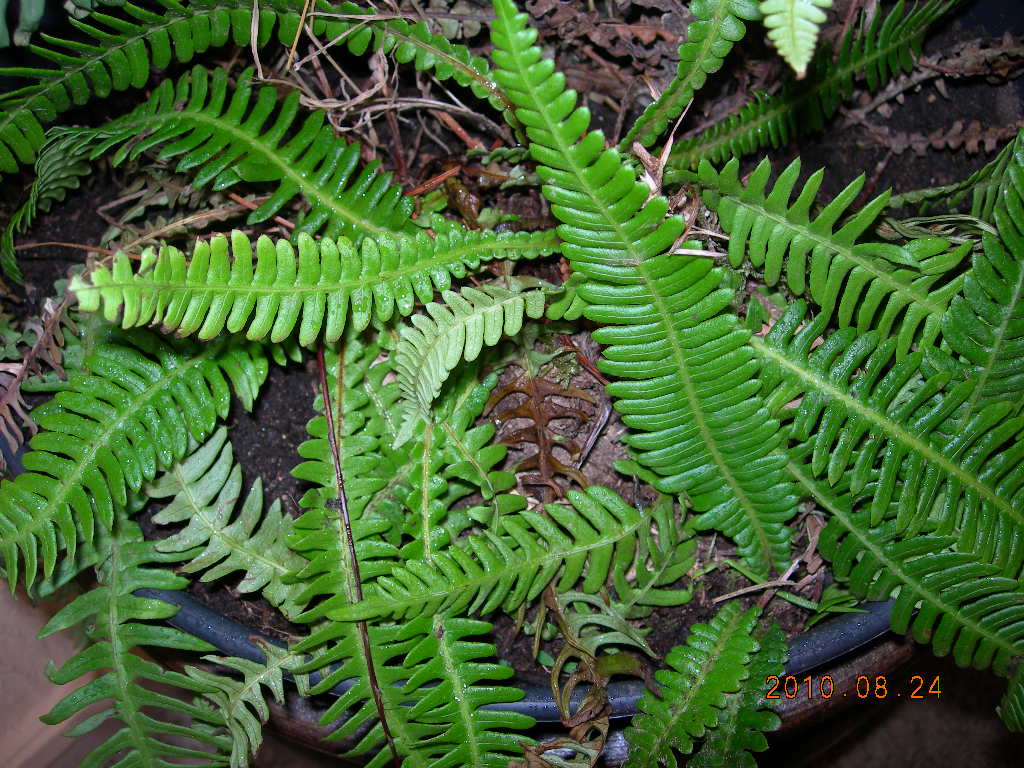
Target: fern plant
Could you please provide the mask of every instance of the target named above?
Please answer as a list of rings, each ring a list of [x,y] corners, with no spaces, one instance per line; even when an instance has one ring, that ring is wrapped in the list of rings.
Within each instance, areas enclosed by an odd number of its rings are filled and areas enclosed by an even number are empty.
[[[1024,645],[1024,341],[1024,133],[962,183],[860,200],[872,184],[859,177],[826,201],[821,171],[804,176],[799,158],[776,174],[767,158],[743,176],[740,156],[825,126],[844,101],[913,70],[926,31],[956,3],[934,0],[847,19],[834,51],[816,41],[828,21],[829,0],[694,0],[676,75],[612,147],[511,0],[495,0],[490,63],[465,44],[439,36],[431,21],[325,1],[161,0],[89,10],[61,37],[42,35],[30,50],[49,65],[0,69],[25,85],[0,95],[0,172],[34,165],[36,177],[0,242],[5,275],[20,277],[15,241],[89,173],[153,162],[196,190],[262,195],[235,231],[91,258],[70,277],[71,320],[31,325],[59,376],[34,382],[28,360],[0,427],[5,436],[34,423],[23,472],[0,483],[0,552],[8,585],[46,597],[92,570],[97,585],[59,610],[43,634],[83,625],[90,645],[48,675],[60,685],[93,675],[43,719],[58,724],[101,699],[111,705],[71,728],[82,736],[112,717],[124,726],[91,752],[84,765],[249,765],[285,686],[328,703],[321,719],[344,756],[374,766],[556,765],[597,762],[608,735],[612,675],[648,679],[627,734],[627,766],[752,765],[779,723],[764,685],[787,665],[786,638],[749,593],[771,600],[811,555],[796,547],[798,511],[822,518],[818,550],[852,597],[893,600],[892,626],[942,655],[1010,679],[999,713],[1010,729],[1021,731]],[[341,138],[330,101],[311,100],[304,65],[329,90],[325,51],[372,57],[369,82],[392,108],[408,98],[386,78],[389,59],[501,116],[481,175],[528,184],[527,155],[556,226],[512,231],[531,222],[474,204],[455,167],[420,185],[361,160],[380,148]],[[306,363],[314,389],[287,394],[312,410],[292,475],[304,484],[299,502],[267,499],[230,442],[231,400],[253,409],[272,364]],[[242,658],[220,655],[206,641],[160,622],[176,619],[171,593],[201,580],[266,600],[290,629]],[[675,140],[675,124],[757,21],[795,74],[707,130]],[[495,625],[531,633],[569,736],[537,744],[511,667],[499,660]],[[686,634],[652,675],[650,629],[688,602],[723,560],[752,581]],[[494,401],[523,396],[501,369],[524,351],[575,384],[544,395],[570,399],[526,431],[515,424],[516,404],[487,419]],[[554,504],[533,497],[512,450],[559,418],[579,421],[577,434],[544,436],[571,446]],[[128,113],[86,126],[47,126],[74,106],[151,85],[151,69],[170,70]],[[934,232],[895,218],[908,205],[918,214],[970,204],[971,229]],[[231,44],[253,65],[208,68],[205,52]],[[595,443],[614,456],[615,474],[586,463]],[[189,657],[183,673],[161,667],[158,649]],[[453,119],[440,119],[468,144],[482,144]],[[24,414],[31,389],[50,398]],[[438,193],[421,194],[444,181],[452,210]]]

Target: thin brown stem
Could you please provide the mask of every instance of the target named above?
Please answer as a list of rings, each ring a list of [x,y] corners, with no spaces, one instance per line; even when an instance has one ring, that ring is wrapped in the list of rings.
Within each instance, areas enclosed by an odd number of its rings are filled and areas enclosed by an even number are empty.
[[[363,600],[361,579],[345,489],[341,460],[327,380],[323,349],[322,345],[318,350],[317,361],[324,407],[328,440],[334,469],[337,494],[337,507],[340,513],[348,552],[353,584],[352,596],[356,602]],[[378,716],[391,752],[394,768],[400,768],[401,762],[387,720],[382,693],[376,673],[372,653],[367,622],[364,620],[357,622],[362,648],[367,667],[367,675]]]

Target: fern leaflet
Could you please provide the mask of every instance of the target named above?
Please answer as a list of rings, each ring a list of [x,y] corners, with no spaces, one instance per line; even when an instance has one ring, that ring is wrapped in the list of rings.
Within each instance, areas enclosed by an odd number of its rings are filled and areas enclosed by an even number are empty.
[[[831,7],[833,0],[760,0],[759,10],[763,17],[764,26],[768,29],[768,37],[783,58],[795,72],[798,79],[803,79],[806,74],[806,68],[812,57],[820,28],[827,18],[823,10]]]

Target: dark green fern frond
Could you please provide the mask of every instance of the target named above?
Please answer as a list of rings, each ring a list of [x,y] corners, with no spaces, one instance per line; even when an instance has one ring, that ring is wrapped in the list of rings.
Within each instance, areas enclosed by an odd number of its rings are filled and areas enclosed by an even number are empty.
[[[278,704],[284,704],[284,675],[298,666],[302,660],[290,651],[267,643],[260,643],[267,662],[259,663],[237,657],[204,656],[203,660],[243,675],[241,679],[195,667],[185,667],[186,674],[204,688],[203,699],[210,702],[223,719],[231,742],[230,768],[244,768],[249,765],[249,757],[254,756],[262,743],[263,727],[271,715],[262,689],[266,688]],[[305,675],[294,676],[301,694],[306,692]]]
[[[492,627],[488,623],[459,617],[447,618],[437,615],[422,617],[409,623],[402,631],[402,637],[418,637],[419,641],[406,655],[404,664],[410,676],[402,694],[415,702],[401,717],[423,735],[414,749],[414,763],[435,766],[471,766],[485,768],[505,768],[510,758],[521,754],[522,744],[531,742],[521,732],[534,726],[534,719],[522,714],[487,707],[517,701],[524,695],[520,688],[495,684],[513,676],[513,670],[492,660],[496,652],[493,644],[465,639],[488,633]]]
[[[346,236],[357,242],[364,236],[417,231],[410,218],[414,205],[391,181],[391,173],[378,173],[379,161],[360,168],[360,145],[337,138],[322,109],[303,114],[299,106],[299,91],[292,91],[279,102],[274,86],[253,87],[253,69],[242,71],[231,90],[226,70],[195,67],[176,82],[164,80],[149,99],[130,113],[87,132],[93,135],[92,160],[111,152],[114,165],[145,151],[157,149],[160,160],[177,160],[176,171],[191,173],[193,186],[225,190],[240,182],[274,184],[270,197],[248,215],[248,224],[267,221],[298,195],[311,206],[296,222],[296,233],[321,234],[331,238]]]
[[[573,270],[587,278],[579,293],[589,304],[585,316],[606,326],[596,331],[593,339],[606,346],[600,370],[621,379],[608,386],[626,425],[636,431],[623,437],[640,462],[661,476],[660,490],[687,494],[702,515],[697,521],[702,527],[715,528],[736,539],[741,554],[759,574],[788,565],[788,518],[795,512],[796,498],[772,449],[780,443],[778,424],[769,416],[757,394],[757,363],[745,343],[748,336],[730,310],[734,292],[724,286],[725,276],[705,259],[674,255],[671,251],[684,226],[679,217],[667,217],[667,200],[653,196],[615,149],[606,150],[601,132],[588,133],[589,111],[576,106],[576,93],[565,90],[564,78],[533,44],[537,36],[510,0],[497,0],[493,37],[497,79],[508,91],[527,130],[553,214],[563,222],[558,231]]]
[[[919,216],[936,210],[947,211],[958,210],[968,199],[971,203],[967,209],[970,215],[993,224],[993,214],[1008,181],[1007,170],[1012,160],[1019,166],[1024,166],[1024,129],[1004,147],[994,159],[959,183],[938,187],[915,190],[890,197],[888,204],[889,209],[912,207]]]
[[[463,277],[486,260],[528,258],[552,253],[557,247],[551,234],[453,231],[433,239],[423,232],[413,237],[383,237],[364,240],[358,248],[344,240],[314,239],[302,233],[295,245],[261,236],[254,244],[240,231],[196,244],[190,259],[173,245],[144,251],[136,270],[127,256],[117,254],[111,268],[97,264],[86,277],[73,279],[72,288],[85,311],[103,311],[106,318],[126,328],[157,323],[165,330],[209,340],[225,329],[233,333],[245,331],[248,338],[281,342],[298,327],[299,342],[308,347],[322,336],[328,343],[340,338],[348,324],[361,331],[375,318],[382,321],[412,313],[416,301],[429,302],[437,290],[448,290],[453,277]]]
[[[327,615],[338,622],[390,616],[410,618],[430,613],[454,615],[464,611],[484,615],[499,607],[508,612],[533,599],[556,577],[560,589],[568,589],[584,576],[581,590],[590,594],[603,587],[615,563],[614,554],[617,546],[635,536],[640,528],[650,524],[650,513],[637,511],[610,490],[593,485],[584,492],[568,491],[568,498],[573,507],[551,504],[545,506],[547,516],[530,510],[504,515],[501,536],[488,532],[472,535],[422,560],[406,562],[364,588],[364,600],[356,605],[341,607]]]
[[[893,630],[901,635],[910,632],[917,642],[930,644],[937,657],[951,653],[958,666],[991,667],[999,674],[1006,675],[1012,661],[1024,655],[1024,594],[1017,579],[999,575],[999,569],[966,553],[947,550],[955,539],[925,534],[905,539],[898,535],[893,521],[873,528],[868,512],[852,512],[848,497],[836,494],[792,464],[789,470],[832,517],[819,538],[819,551],[831,562],[834,574],[860,598],[873,600],[895,598],[891,619]]]
[[[8,68],[0,70],[4,75],[26,79],[30,84],[0,96],[0,173],[15,172],[20,164],[30,164],[44,141],[43,127],[60,113],[116,91],[142,87],[148,82],[151,69],[165,70],[173,59],[184,63],[213,46],[249,45],[253,26],[257,29],[256,47],[263,47],[274,35],[282,43],[290,46],[298,27],[302,4],[297,0],[272,0],[261,4],[257,21],[253,25],[253,4],[247,0],[156,0],[156,9],[126,2],[116,14],[92,13],[86,21],[71,19],[70,23],[87,42],[42,35],[42,44],[28,47],[32,53],[53,63],[54,67]]]
[[[768,38],[782,57],[794,71],[798,79],[803,79],[806,74],[806,68],[812,57],[821,26],[827,18],[823,10],[831,7],[833,0],[760,0],[759,9],[763,17],[763,22],[768,32]]]
[[[1009,730],[1016,733],[1024,733],[1024,664],[1018,664],[1016,671],[1010,679],[1007,692],[997,708],[997,712]]]
[[[409,437],[418,420],[429,420],[431,406],[452,369],[463,359],[472,363],[484,348],[496,345],[501,339],[518,333],[527,317],[535,319],[544,315],[545,289],[532,287],[539,281],[520,278],[511,282],[509,289],[495,284],[464,288],[458,293],[448,290],[442,292],[443,303],[430,301],[425,305],[426,313],[411,316],[412,327],[404,326],[396,350],[395,368],[407,413],[405,423],[395,443],[401,444]]]
[[[887,194],[878,196],[840,224],[865,182],[861,175],[812,218],[812,208],[823,177],[823,169],[811,175],[795,199],[790,203],[800,172],[800,160],[795,160],[782,172],[769,191],[770,163],[764,159],[743,185],[739,177],[739,162],[733,159],[719,173],[708,163],[702,162],[695,178],[705,190],[702,200],[718,213],[721,226],[729,236],[729,263],[735,268],[747,261],[763,271],[765,283],[773,287],[783,276],[794,295],[808,295],[827,313],[835,312],[835,321],[842,327],[851,326],[862,332],[873,329],[898,336],[900,356],[914,346],[934,343],[952,298],[961,288],[963,276],[951,276],[970,252],[970,243],[947,251],[948,243],[940,238],[927,238],[902,246],[877,242],[858,242],[885,207]]]
[[[905,12],[905,2],[900,0],[888,14],[877,12],[870,22],[854,24],[841,45],[835,61],[831,48],[821,47],[809,67],[807,77],[771,96],[759,94],[736,114],[719,122],[691,139],[675,143],[663,178],[669,184],[679,179],[678,172],[696,167],[701,160],[717,163],[757,151],[767,146],[781,147],[799,134],[823,129],[827,120],[833,116],[842,102],[851,97],[857,84],[865,85],[870,92],[878,91],[891,79],[912,69],[928,28],[955,5],[958,0],[930,0]]]
[[[683,113],[695,94],[704,84],[708,75],[718,71],[733,45],[742,39],[747,30],[742,20],[756,21],[762,18],[754,0],[693,0],[688,9],[697,19],[688,25],[686,41],[679,46],[679,62],[677,74],[655,102],[642,113],[619,145],[620,151],[628,152],[636,140],[648,148],[665,131],[669,124]]]
[[[638,703],[639,710],[626,734],[629,750],[625,766],[631,768],[666,766],[673,768],[677,765],[676,753],[688,754],[694,749],[694,740],[701,738],[718,724],[728,701],[728,694],[737,693],[751,672],[751,656],[759,647],[752,635],[759,613],[756,607],[745,611],[738,602],[728,602],[708,624],[699,623],[692,626],[686,644],[677,646],[664,658],[668,668],[656,671],[655,678],[662,690],[660,697],[646,689]]]
[[[964,278],[962,295],[954,298],[942,323],[943,338],[966,365],[965,377],[977,384],[968,400],[966,410],[957,417],[965,421],[991,402],[1008,401],[1014,404],[1012,412],[1016,414],[1021,410],[1020,394],[1024,386],[1024,150],[1008,164],[1000,201],[992,213],[998,236],[986,233],[982,237],[983,249],[974,253],[971,269]]]
[[[757,637],[760,647],[751,660],[749,675],[738,692],[726,694],[726,704],[717,726],[711,731],[701,748],[687,763],[688,768],[756,768],[757,763],[751,752],[763,752],[769,748],[764,734],[777,729],[781,723],[780,719],[771,709],[776,702],[767,698],[769,677],[784,677],[788,649],[785,636],[776,622],[771,627]]]
[[[75,737],[89,733],[113,717],[125,726],[93,750],[80,764],[85,768],[97,768],[104,765],[171,765],[164,758],[187,757],[209,766],[228,764],[225,756],[230,748],[226,739],[213,735],[210,728],[192,727],[158,719],[150,708],[186,715],[193,720],[219,726],[223,724],[220,714],[148,688],[146,682],[168,685],[194,692],[207,691],[207,686],[183,674],[167,669],[131,651],[140,646],[196,651],[214,650],[205,642],[169,626],[148,622],[168,618],[177,612],[177,607],[159,600],[134,596],[136,589],[183,589],[189,581],[163,568],[146,567],[177,560],[180,556],[157,553],[153,542],[144,541],[137,524],[122,520],[108,542],[108,557],[97,569],[99,586],[63,607],[40,632],[42,636],[83,624],[92,643],[58,669],[52,666],[46,671],[52,682],[64,685],[89,674],[88,680],[54,707],[42,720],[48,724],[60,724],[94,702],[111,700],[112,706],[81,721],[71,732]],[[162,740],[169,735],[175,738],[175,744]]]
[[[84,359],[86,370],[70,376],[53,398],[30,414],[42,430],[31,440],[31,450],[24,458],[25,473],[0,485],[0,532],[6,575],[13,590],[21,577],[29,587],[38,573],[41,558],[43,577],[51,575],[60,550],[73,557],[78,539],[90,542],[99,530],[111,530],[117,509],[124,509],[129,494],[186,454],[189,438],[202,442],[212,431],[217,419],[227,417],[231,398],[229,383],[248,408],[267,374],[267,362],[255,345],[208,344],[199,349],[185,345],[174,347],[145,332],[136,332],[119,344],[102,344]]]
[[[31,226],[39,211],[48,211],[54,203],[64,200],[68,190],[78,189],[80,178],[90,173],[90,166],[86,159],[91,149],[91,137],[87,135],[71,134],[52,138],[42,149],[36,163],[36,176],[29,193],[29,197],[11,217],[0,236],[0,266],[5,276],[17,282],[21,283],[21,273],[15,260],[14,235],[26,232]]]
[[[262,481],[257,478],[235,518],[235,511],[242,487],[241,466],[235,463],[226,428],[221,427],[201,446],[144,488],[150,499],[171,499],[151,520],[160,525],[187,522],[187,527],[156,543],[158,551],[174,553],[203,549],[179,569],[185,573],[200,574],[200,581],[211,581],[238,571],[244,576],[234,588],[241,593],[259,592],[288,617],[299,613],[294,602],[297,585],[284,583],[284,579],[297,567],[298,557],[289,550],[285,542],[292,530],[292,518],[282,512],[279,500],[263,511]]]
[[[791,435],[807,465],[801,470],[859,496],[867,494],[870,518],[875,526],[894,510],[896,531],[911,536],[925,529],[929,521],[938,525],[941,535],[960,532],[961,550],[1000,564],[1007,576],[1018,573],[1024,560],[1024,549],[1017,542],[1024,527],[1021,500],[1024,490],[1024,416],[1012,416],[1010,404],[993,403],[953,430],[946,421],[958,413],[975,388],[970,381],[954,382],[949,371],[923,377],[924,351],[916,351],[896,360],[896,340],[871,332],[859,336],[850,328],[827,335],[823,344],[811,348],[824,331],[827,318],[824,314],[804,326],[805,305],[798,301],[764,338],[750,341],[764,361],[762,383],[773,408],[800,398],[792,414]]]

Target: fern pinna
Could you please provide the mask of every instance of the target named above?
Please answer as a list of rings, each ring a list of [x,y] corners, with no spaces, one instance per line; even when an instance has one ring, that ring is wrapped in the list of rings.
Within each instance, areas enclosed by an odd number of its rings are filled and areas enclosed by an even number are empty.
[[[702,516],[702,526],[716,528],[735,538],[742,554],[759,573],[787,567],[789,531],[784,523],[795,511],[797,497],[772,451],[779,443],[778,423],[770,417],[757,393],[757,365],[738,320],[730,310],[733,292],[723,285],[723,274],[706,260],[672,254],[673,246],[683,229],[682,220],[667,216],[666,199],[653,197],[615,150],[607,150],[601,132],[586,133],[590,113],[576,106],[576,93],[564,89],[564,78],[533,44],[536,35],[509,0],[498,0],[492,33],[497,80],[506,88],[526,129],[553,214],[563,222],[558,229],[565,255],[586,280],[580,291],[588,303],[586,317],[607,325],[593,334],[606,347],[600,369],[621,379],[608,386],[625,423],[639,432],[624,438],[642,463],[660,475],[661,490],[687,493]]]

